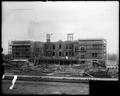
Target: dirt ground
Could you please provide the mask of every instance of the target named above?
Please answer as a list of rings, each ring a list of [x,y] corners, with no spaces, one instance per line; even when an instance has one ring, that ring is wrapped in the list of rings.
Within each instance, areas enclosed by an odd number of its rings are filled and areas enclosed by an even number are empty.
[[[11,87],[11,83],[10,79],[8,82],[8,80],[4,80],[2,83],[2,93],[5,94],[31,94],[29,95],[34,94],[89,94],[89,83],[71,83],[55,82],[42,82],[26,81],[16,81],[15,85],[13,89],[14,90],[9,90],[10,85]]]

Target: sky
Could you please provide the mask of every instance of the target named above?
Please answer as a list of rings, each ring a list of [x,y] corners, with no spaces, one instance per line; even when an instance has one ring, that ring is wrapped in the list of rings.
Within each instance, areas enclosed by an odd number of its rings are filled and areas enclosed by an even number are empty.
[[[52,33],[51,40],[52,41],[64,40],[63,41],[67,40],[67,34],[69,33],[73,33],[74,35],[74,40],[83,39],[90,39],[103,38],[107,40],[107,52],[113,54],[113,53],[118,54],[119,34],[119,2],[115,1],[71,1],[48,2],[41,2],[35,1],[37,2],[2,2],[2,43],[3,53],[7,55],[8,49],[8,43],[13,40],[26,40],[37,41],[41,41],[45,42],[46,40],[46,34],[48,33]]]

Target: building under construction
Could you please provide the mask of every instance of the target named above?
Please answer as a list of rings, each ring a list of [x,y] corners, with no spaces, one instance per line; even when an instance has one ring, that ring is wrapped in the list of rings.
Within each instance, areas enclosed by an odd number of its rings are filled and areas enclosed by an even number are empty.
[[[105,66],[106,56],[106,40],[102,39],[91,39],[77,40],[73,40],[73,34],[67,34],[67,40],[65,41],[61,41],[51,42],[51,34],[47,34],[46,37],[46,42],[42,42],[24,41],[12,41],[11,46],[12,51],[12,55],[14,59],[30,59],[36,64],[40,64],[44,63],[49,64],[83,64],[87,63],[94,64],[92,65],[98,64],[102,66]]]

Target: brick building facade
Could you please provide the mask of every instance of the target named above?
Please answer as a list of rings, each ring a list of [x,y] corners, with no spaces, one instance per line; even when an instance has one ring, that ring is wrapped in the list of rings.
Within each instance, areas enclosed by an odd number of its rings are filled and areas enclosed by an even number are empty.
[[[80,40],[66,41],[48,42],[41,42],[23,41],[13,41],[12,44],[12,53],[13,57],[18,59],[19,58],[28,58],[26,59],[32,58],[36,58],[37,65],[38,64],[44,63],[48,63],[52,64],[53,63],[58,64],[56,63],[63,64],[78,64],[91,63],[92,61],[92,64],[100,64],[104,65],[106,60],[106,41],[102,39],[97,39],[91,40],[92,39],[88,40]]]

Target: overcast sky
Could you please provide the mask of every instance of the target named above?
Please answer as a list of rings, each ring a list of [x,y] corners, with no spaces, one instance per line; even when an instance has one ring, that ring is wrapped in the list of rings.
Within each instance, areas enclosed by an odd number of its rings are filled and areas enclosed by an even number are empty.
[[[2,42],[3,52],[7,54],[8,48],[8,42],[14,40],[29,40],[46,41],[46,33],[52,33],[51,41],[66,40],[67,38],[67,33],[74,33],[74,40],[80,39],[103,38],[107,40],[107,52],[110,53],[118,53],[118,46],[119,27],[118,29],[119,22],[118,17],[119,19],[119,3],[116,1],[95,1],[97,2],[89,1],[91,2],[85,1],[80,1],[78,2],[2,2]]]

